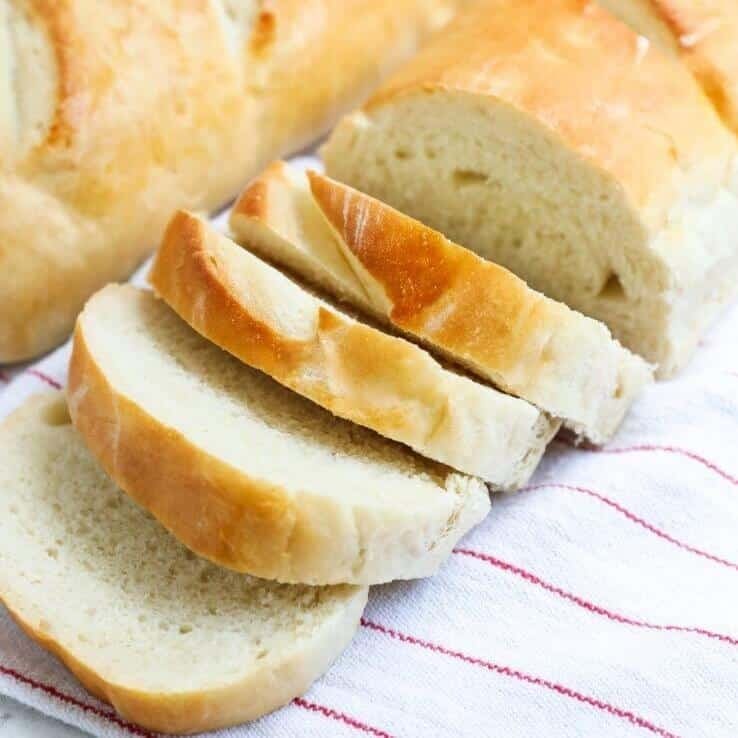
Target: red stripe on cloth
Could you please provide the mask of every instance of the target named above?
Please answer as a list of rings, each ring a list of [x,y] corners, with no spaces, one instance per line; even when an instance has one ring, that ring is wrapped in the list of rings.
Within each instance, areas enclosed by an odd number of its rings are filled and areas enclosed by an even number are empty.
[[[345,724],[355,729],[378,738],[393,738],[389,733],[355,719],[343,713],[327,707],[306,700],[302,698],[295,698],[292,703],[307,710],[321,714],[324,716]]]
[[[495,673],[515,679],[528,684],[541,687],[590,706],[626,721],[634,726],[648,731],[663,738],[678,738],[675,734],[628,710],[618,707],[594,697],[579,692],[564,685],[505,666],[499,665],[432,642],[409,635],[362,617],[361,622],[363,627],[381,633],[399,641],[406,643],[483,668]]]
[[[531,572],[485,553],[469,549],[455,549],[454,553],[480,560],[504,571],[517,575],[528,582],[577,605],[592,613],[603,616],[610,620],[623,624],[652,630],[663,631],[683,632],[701,635],[733,645],[738,645],[738,638],[697,627],[656,624],[632,618],[609,610],[547,582]]]
[[[10,376],[6,373],[4,371],[0,370],[0,382],[5,383],[11,382],[10,381]]]
[[[58,390],[62,389],[62,385],[58,381],[46,374],[38,370],[34,369],[28,369],[27,373],[36,377],[44,382],[50,386]]]
[[[545,483],[527,487],[520,491],[534,491],[539,489],[548,488],[560,489],[582,493],[598,500],[619,512],[632,522],[647,530],[662,539],[681,549],[726,567],[738,570],[738,564],[692,546],[674,537],[641,518],[623,506],[600,493],[590,489],[573,485],[549,483]]]
[[[620,448],[593,447],[577,446],[572,442],[560,438],[556,440],[584,452],[602,454],[623,454],[657,452],[679,455],[699,463],[733,485],[738,487],[738,478],[724,470],[716,464],[698,453],[678,447],[666,445],[643,444]]]
[[[7,667],[0,665],[0,673],[40,691],[66,704],[72,705],[84,711],[113,723],[132,734],[144,738],[155,738],[154,734],[134,724],[124,720],[113,713],[105,711],[93,705],[88,704],[60,691],[55,687],[38,681]]]

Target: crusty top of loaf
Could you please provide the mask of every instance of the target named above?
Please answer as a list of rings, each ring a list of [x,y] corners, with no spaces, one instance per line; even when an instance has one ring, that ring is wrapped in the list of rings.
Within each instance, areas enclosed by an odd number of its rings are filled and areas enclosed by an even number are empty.
[[[69,330],[72,318],[95,287],[128,274],[150,248],[174,205],[211,208],[228,197],[240,183],[239,162],[226,169],[211,166],[233,151],[238,132],[231,130],[245,104],[238,66],[226,49],[226,26],[209,0],[160,0],[154,4],[124,0],[67,0],[63,2],[2,0],[0,6],[0,158],[4,164],[0,184],[0,276],[0,299],[0,361],[23,359],[61,339]]]
[[[473,105],[501,101],[531,116],[567,145],[618,181],[648,227],[661,227],[674,200],[695,190],[709,190],[725,182],[734,168],[735,143],[692,76],[679,63],[590,0],[491,0],[475,3],[373,96],[365,108],[370,115],[402,96],[443,91],[474,95]]]
[[[623,0],[599,0],[602,4],[642,33],[666,47],[679,51],[694,73],[726,124],[738,132],[738,4],[733,0]],[[644,17],[637,18],[627,10],[634,4],[642,6],[651,17],[646,17],[648,28],[639,23]],[[666,39],[661,31],[666,31]]]
[[[156,0],[0,0],[0,332],[0,362],[27,359],[63,340],[87,297],[106,282],[124,279],[154,246],[174,207],[211,210],[227,201],[270,157],[300,149],[326,129],[342,111],[358,105],[388,72],[417,48],[421,38],[449,18],[455,0]]]
[[[42,94],[42,90],[18,83],[11,103],[19,136],[31,145],[19,148],[16,141],[6,140],[5,160],[25,154],[16,164],[25,179],[52,171],[58,176],[38,182],[78,207],[96,214],[102,204],[115,205],[104,196],[121,196],[120,185],[127,180],[133,189],[146,184],[137,180],[141,175],[139,157],[151,166],[174,162],[174,151],[182,148],[175,134],[188,128],[201,131],[200,125],[224,127],[240,104],[238,65],[224,52],[226,29],[216,11],[216,4],[203,0],[162,0],[156,3],[80,0],[52,3],[35,0],[23,3],[4,0],[10,23],[7,53],[16,68],[21,83],[33,74],[35,57],[27,52],[34,44],[43,55],[45,84],[51,83],[51,105],[32,121],[23,118],[29,103],[25,98]],[[192,138],[192,146],[205,148],[212,143],[200,134]],[[99,191],[89,192],[90,181],[98,181]],[[26,123],[36,128],[35,135],[29,138]],[[219,109],[201,103],[207,100],[225,107]],[[197,105],[187,104],[196,95]],[[100,179],[107,179],[108,187],[103,187]],[[63,177],[72,170],[75,177]],[[247,3],[258,8],[257,0]],[[79,202],[75,196],[84,191]],[[219,84],[211,84],[215,75]]]

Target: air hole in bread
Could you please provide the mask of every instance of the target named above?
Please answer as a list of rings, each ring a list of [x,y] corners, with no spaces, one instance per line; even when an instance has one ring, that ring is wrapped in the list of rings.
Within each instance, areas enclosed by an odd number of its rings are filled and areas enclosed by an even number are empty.
[[[616,272],[611,271],[601,291],[599,296],[608,299],[615,300],[626,299],[625,291],[619,276]]]
[[[402,149],[400,148],[395,150],[394,154],[396,159],[403,160],[411,158],[411,153],[406,149]]]
[[[62,399],[49,405],[44,408],[42,418],[45,423],[50,426],[61,426],[71,424],[71,420],[66,403]]]
[[[457,185],[464,186],[478,184],[482,184],[486,182],[488,178],[485,173],[471,169],[464,169],[458,168],[453,170],[453,180]]]

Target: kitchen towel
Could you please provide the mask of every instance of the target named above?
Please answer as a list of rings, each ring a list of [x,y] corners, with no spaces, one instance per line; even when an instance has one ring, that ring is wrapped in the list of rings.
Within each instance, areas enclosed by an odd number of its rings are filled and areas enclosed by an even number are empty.
[[[213,734],[219,738],[405,737],[606,738],[735,738],[738,734],[738,307],[733,307],[705,338],[694,361],[676,379],[651,386],[639,399],[614,440],[601,450],[577,449],[558,439],[551,445],[529,488],[514,495],[494,497],[491,515],[463,540],[434,579],[374,587],[360,628],[351,646],[305,696],[258,722]],[[4,612],[0,613],[0,692],[105,738],[153,735],[117,717],[111,708],[88,695],[58,662],[22,635]],[[34,365],[0,374],[0,418],[38,390],[64,386],[68,345]]]

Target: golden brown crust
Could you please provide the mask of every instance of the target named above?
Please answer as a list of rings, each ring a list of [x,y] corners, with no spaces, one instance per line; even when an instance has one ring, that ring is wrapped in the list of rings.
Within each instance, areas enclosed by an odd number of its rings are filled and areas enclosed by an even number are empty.
[[[656,22],[664,24],[672,34],[674,44],[699,81],[727,125],[738,133],[738,5],[732,0],[650,0],[641,0],[650,10]],[[636,30],[650,36],[649,29],[635,26]],[[617,0],[607,3],[617,14]]]
[[[219,263],[209,245],[204,223],[181,210],[171,221],[152,269],[150,280],[157,293],[202,335],[248,364],[265,372],[282,383],[343,417],[350,416],[353,420],[394,438],[399,434],[415,434],[411,424],[418,419],[409,414],[401,399],[421,405],[429,398],[429,427],[437,426],[436,416],[446,413],[443,397],[423,398],[423,390],[430,389],[422,379],[424,366],[418,357],[430,358],[410,344],[353,321],[323,307],[317,308],[314,330],[304,339],[290,338],[265,320],[257,318],[237,296],[231,284],[228,265]],[[394,388],[412,396],[398,397],[384,405],[371,401],[371,389],[377,387],[390,389]],[[417,370],[406,384],[403,378],[407,362],[415,359]]]
[[[0,153],[6,163],[0,186],[0,362],[20,360],[46,350],[64,338],[87,297],[101,285],[127,276],[155,244],[173,208],[212,209],[233,196],[242,182],[273,156],[295,150],[324,131],[340,112],[357,103],[392,66],[412,52],[421,38],[439,22],[438,10],[448,4],[442,0],[383,0],[369,4],[366,0],[278,0],[260,11],[241,48],[231,55],[214,3],[203,0],[165,0],[155,3],[124,0],[28,0],[24,5],[37,25],[42,25],[55,60],[56,100],[40,141],[18,159],[14,149]]]
[[[306,359],[312,347],[305,341],[290,339],[276,332],[265,322],[257,319],[241,304],[229,288],[227,273],[208,246],[205,225],[193,215],[180,211],[174,215],[167,228],[150,273],[149,280],[159,296],[200,333],[219,346],[233,353],[247,363],[272,375],[278,373],[288,376]],[[321,317],[327,312],[321,309]]]
[[[438,232],[373,198],[315,172],[308,172],[311,190],[316,202],[339,235],[339,239],[387,294],[391,306],[389,317],[395,325],[426,340],[479,369],[487,376],[498,381],[512,371],[522,378],[524,365],[529,367],[528,374],[537,374],[550,333],[572,313],[563,306],[530,289],[524,282],[509,271],[451,242]],[[443,320],[434,319],[439,314],[445,315]]]
[[[392,78],[367,102],[366,111],[373,115],[398,97],[441,90],[471,96],[477,105],[504,103],[530,116],[567,145],[610,176],[623,188],[632,206],[641,211],[645,222],[654,228],[662,225],[683,181],[684,165],[725,177],[736,146],[694,80],[670,56],[653,47],[603,9],[588,0],[480,0],[462,14]],[[540,84],[543,79],[556,79],[558,84]]]
[[[546,440],[535,433],[546,422],[532,406],[445,370],[423,350],[405,340],[388,335],[329,308],[283,278],[275,285],[262,281],[273,269],[221,237],[196,217],[180,211],[170,222],[149,278],[157,293],[199,333],[246,363],[265,372],[285,386],[341,416],[408,445],[428,457],[484,479],[496,486],[510,488],[523,483],[534,468],[522,462],[528,455],[542,452]],[[258,182],[246,207],[251,213],[266,202]],[[279,323],[280,304],[285,304],[284,312],[290,312],[289,328]]]

